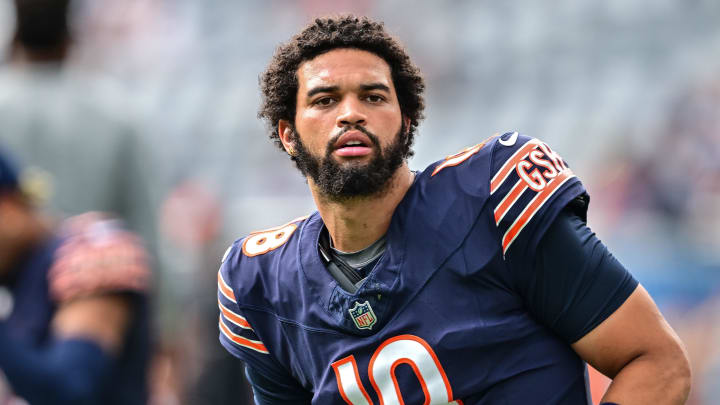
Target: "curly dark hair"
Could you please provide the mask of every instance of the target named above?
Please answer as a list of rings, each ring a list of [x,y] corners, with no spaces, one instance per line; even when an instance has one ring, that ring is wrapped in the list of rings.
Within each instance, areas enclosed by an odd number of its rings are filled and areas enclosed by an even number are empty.
[[[266,70],[260,77],[260,85],[262,93],[262,102],[258,117],[267,121],[271,130],[270,137],[279,148],[284,149],[278,135],[278,121],[285,120],[294,123],[298,85],[296,72],[301,64],[333,49],[344,48],[360,49],[376,54],[388,63],[392,76],[402,114],[410,120],[406,143],[406,158],[412,155],[411,147],[416,129],[423,117],[424,101],[422,94],[425,88],[425,84],[418,68],[412,63],[403,46],[385,31],[383,23],[352,15],[342,15],[334,17],[324,17],[316,19],[288,42],[278,47]]]

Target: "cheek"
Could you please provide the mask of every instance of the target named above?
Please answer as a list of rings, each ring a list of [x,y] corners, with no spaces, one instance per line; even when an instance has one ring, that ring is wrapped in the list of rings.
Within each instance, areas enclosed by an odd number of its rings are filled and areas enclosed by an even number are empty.
[[[296,114],[295,124],[300,132],[316,132],[322,127],[323,123],[322,117],[312,113],[308,112]]]
[[[302,114],[296,114],[295,126],[298,133],[301,134],[303,143],[312,150],[315,150],[319,147],[324,147],[331,135],[334,128],[334,121],[325,118],[317,114],[309,113],[304,113]]]
[[[379,131],[381,131],[386,144],[388,144],[394,141],[395,135],[397,135],[400,130],[402,126],[402,117],[398,111],[394,111],[390,112],[387,112],[382,118],[381,122],[388,123]]]

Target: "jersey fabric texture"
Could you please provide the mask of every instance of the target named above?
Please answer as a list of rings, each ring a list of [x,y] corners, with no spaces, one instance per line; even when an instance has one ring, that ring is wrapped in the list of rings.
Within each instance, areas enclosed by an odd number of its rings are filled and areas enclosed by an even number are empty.
[[[95,212],[75,217],[65,221],[59,233],[27,254],[14,273],[18,276],[7,284],[13,300],[12,311],[2,323],[3,329],[13,341],[41,351],[54,341],[51,324],[55,312],[63,302],[83,296],[109,292],[126,294],[132,302],[132,319],[121,351],[110,363],[111,368],[92,403],[108,405],[143,405],[147,402],[146,372],[150,354],[149,329],[149,320],[146,296],[149,280],[149,274],[142,251],[138,249],[133,235],[121,229],[115,221],[110,221]]]
[[[549,258],[537,252],[543,236],[563,209],[575,201],[588,201],[585,189],[563,160],[542,141],[510,132],[467,149],[416,174],[415,181],[395,211],[386,236],[386,251],[354,294],[344,291],[325,268],[316,247],[324,225],[318,213],[237,241],[227,250],[219,274],[220,340],[225,348],[262,376],[275,381],[294,381],[307,392],[313,404],[513,404],[520,403],[573,404],[588,403],[585,364],[569,346],[617,309],[638,284],[626,273],[589,295],[597,286],[592,275],[560,278],[561,290],[549,274],[535,274],[538,262]],[[581,204],[580,215],[584,215],[587,204]]]

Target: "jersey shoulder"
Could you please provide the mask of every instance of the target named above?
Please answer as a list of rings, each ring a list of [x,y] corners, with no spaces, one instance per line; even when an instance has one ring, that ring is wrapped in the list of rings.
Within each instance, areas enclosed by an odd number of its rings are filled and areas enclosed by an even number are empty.
[[[149,287],[151,276],[146,252],[139,237],[124,228],[122,222],[105,213],[91,212],[66,219],[62,224],[60,230],[60,243],[54,255],[54,260],[48,272],[48,280],[51,297],[59,302],[90,295],[108,292],[128,292],[145,293]]]
[[[435,189],[441,189],[447,192],[463,192],[473,195],[484,195],[482,185],[489,176],[491,167],[492,147],[499,135],[494,134],[481,142],[467,147],[460,151],[432,164],[421,174],[420,181],[426,182]]]
[[[237,302],[238,306],[249,305],[255,306],[262,305],[259,301],[267,302],[281,292],[274,290],[282,283],[286,281],[289,277],[282,277],[282,270],[294,267],[298,259],[296,254],[301,238],[300,234],[302,228],[309,216],[303,216],[276,227],[252,232],[245,237],[237,240],[228,248],[223,256],[219,274],[218,287],[221,292],[225,289],[242,300]]]
[[[218,304],[220,312],[219,322],[220,342],[231,353],[256,369],[260,370],[266,375],[282,379],[285,372],[275,359],[275,355],[282,354],[282,333],[278,322],[278,312],[288,300],[292,300],[299,277],[298,272],[292,270],[297,268],[297,251],[302,238],[302,232],[308,217],[301,217],[277,227],[251,233],[247,236],[237,240],[226,250],[218,273],[217,288]],[[271,356],[272,348],[276,350]]]
[[[504,254],[521,234],[532,234],[525,228],[532,228],[540,217],[546,222],[552,220],[558,211],[572,199],[585,192],[580,182],[562,158],[545,143],[535,138],[515,132],[508,132],[502,135],[496,134],[476,145],[469,147],[430,166],[421,176],[423,195],[429,200],[431,209],[440,213],[443,221],[442,227],[453,229],[460,235],[485,212],[499,235],[500,245]]]
[[[557,153],[553,152],[547,144],[538,139],[515,132],[507,132],[501,135],[497,133],[477,144],[466,148],[458,152],[432,164],[426,169],[428,181],[438,181],[434,178],[441,178],[440,183],[449,183],[455,186],[463,186],[472,185],[472,188],[462,187],[475,195],[481,190],[489,188],[490,193],[494,193],[517,167],[523,159],[528,160],[529,155],[532,163],[540,162],[546,166],[551,163],[566,170],[567,165]],[[521,167],[525,169],[526,163],[521,163]]]
[[[503,253],[505,255],[513,244],[532,250],[559,212],[574,199],[579,198],[587,199],[587,194],[582,184],[564,159],[544,142],[538,139],[512,132],[497,138],[494,143],[492,155],[491,177],[489,183],[490,204],[492,221],[499,231]],[[583,203],[584,210],[587,204]]]
[[[408,257],[418,256],[423,258],[424,262],[423,266],[430,269],[436,269],[462,245],[477,222],[488,200],[491,156],[491,145],[495,136],[478,143],[432,164],[422,171],[417,173],[414,183],[401,203],[395,211],[393,224],[397,225],[395,235],[399,235],[406,242],[402,244],[394,243],[395,248],[403,247]],[[491,255],[494,244],[487,243],[487,249],[481,249]]]
[[[423,171],[418,173],[411,198],[414,200],[416,208],[422,210],[422,216],[427,218],[431,227],[428,231],[442,233],[441,229],[447,229],[462,238],[461,230],[473,223],[487,202],[489,195],[489,184],[492,173],[493,147],[499,137],[497,133],[479,143],[468,147],[430,165]]]

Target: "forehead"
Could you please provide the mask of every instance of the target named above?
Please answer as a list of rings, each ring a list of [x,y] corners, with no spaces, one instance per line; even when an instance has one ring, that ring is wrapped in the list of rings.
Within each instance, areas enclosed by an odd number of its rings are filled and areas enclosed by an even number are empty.
[[[299,67],[297,73],[299,90],[322,86],[339,86],[366,83],[383,83],[392,89],[392,83],[390,67],[385,60],[373,53],[362,50],[341,48],[324,53],[310,60],[303,62]]]

